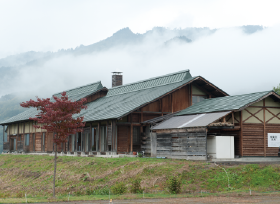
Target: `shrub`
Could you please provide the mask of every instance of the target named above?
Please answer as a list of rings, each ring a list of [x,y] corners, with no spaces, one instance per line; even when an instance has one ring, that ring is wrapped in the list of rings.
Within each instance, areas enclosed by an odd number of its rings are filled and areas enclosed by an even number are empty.
[[[138,153],[138,157],[142,158],[143,156],[143,154],[142,153]]]
[[[179,178],[175,176],[172,177],[168,180],[167,180],[166,184],[168,189],[170,193],[175,194],[176,194],[180,193],[181,189],[181,183]]]
[[[17,192],[16,194],[16,198],[21,198],[25,197],[25,194],[22,192]]]
[[[104,188],[89,189],[86,190],[86,195],[109,195],[109,189],[108,187],[104,187]]]
[[[143,191],[143,189],[141,187],[141,179],[137,179],[133,181],[132,184],[131,189],[131,193],[142,193]]]
[[[122,182],[116,184],[112,187],[111,191],[112,189],[113,194],[119,195],[123,194],[127,192],[127,188],[125,184]]]

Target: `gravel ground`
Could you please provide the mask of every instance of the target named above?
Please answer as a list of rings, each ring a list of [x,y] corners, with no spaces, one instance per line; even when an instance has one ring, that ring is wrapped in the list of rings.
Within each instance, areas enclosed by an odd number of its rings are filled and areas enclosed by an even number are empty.
[[[191,204],[218,203],[270,203],[268,204],[280,203],[280,196],[278,195],[267,195],[263,196],[253,196],[231,197],[232,196],[224,197],[209,197],[187,198],[182,198],[160,199],[147,199],[125,200],[113,200],[112,204],[129,204],[127,203],[136,204],[143,204],[147,203],[151,204],[155,203],[156,204],[162,203],[171,204],[182,204],[186,203]],[[103,204],[107,203],[111,204],[108,200],[106,201],[86,201],[64,202],[58,202],[56,203],[59,204],[83,204],[81,203]]]

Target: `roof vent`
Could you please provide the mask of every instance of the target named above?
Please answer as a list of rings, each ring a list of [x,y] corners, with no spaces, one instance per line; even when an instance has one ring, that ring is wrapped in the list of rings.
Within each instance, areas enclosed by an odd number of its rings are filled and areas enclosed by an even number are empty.
[[[122,72],[118,71],[114,71],[116,72],[111,72],[113,73],[112,78],[112,87],[121,86],[123,83],[123,79]]]

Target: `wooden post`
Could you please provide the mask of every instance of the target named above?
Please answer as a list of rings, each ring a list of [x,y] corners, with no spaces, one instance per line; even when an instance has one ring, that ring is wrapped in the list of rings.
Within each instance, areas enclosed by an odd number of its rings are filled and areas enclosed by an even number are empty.
[[[100,126],[100,122],[98,122],[98,136],[99,140],[98,145],[98,151],[101,152],[101,135]]]
[[[111,151],[114,151],[114,136],[113,123],[113,119],[111,122]]]
[[[75,138],[75,145],[74,143],[75,152],[79,151],[78,150],[78,133],[76,133]]]
[[[131,131],[130,134],[130,152],[134,151],[133,150],[133,126],[131,122],[130,131]]]
[[[232,115],[233,127],[235,123],[234,112],[232,112]]]
[[[242,157],[243,155],[243,122],[242,113],[242,109],[240,112],[240,143],[239,141],[240,145],[240,151]]]
[[[161,112],[161,116],[163,116],[163,103],[161,98],[160,101],[161,106],[160,104]],[[141,122],[143,122],[142,120]]]
[[[141,108],[141,114],[140,123],[144,122],[143,121],[143,108]],[[143,132],[143,125],[141,123],[140,132]],[[162,100],[161,99],[161,101],[162,101]]]
[[[108,149],[108,131],[109,121],[106,121],[106,135],[105,146],[105,148],[106,146],[105,151],[108,151],[109,147]]]
[[[18,152],[18,142],[20,141],[19,132],[19,122],[17,125],[17,131],[16,144],[16,149]]]
[[[116,124],[116,120],[113,120],[112,123],[112,151],[117,151],[116,145],[117,139],[117,131]]]
[[[3,147],[4,147],[5,137],[5,125],[2,125],[3,129]],[[3,148],[3,149],[4,149],[4,148]]]
[[[192,84],[190,84],[190,106],[192,106]]]
[[[81,132],[81,152],[86,152],[84,151],[85,149],[84,140],[83,136],[83,132]]]
[[[171,111],[173,114],[173,100],[172,93],[170,94],[171,98]]]
[[[25,138],[26,140],[25,135],[25,123],[23,123],[23,152],[25,152]]]
[[[223,123],[226,123],[226,117],[223,117]]]
[[[89,152],[92,152],[92,123],[90,123],[90,132],[89,145]]]
[[[266,125],[265,110],[266,110],[265,105],[265,99],[263,99],[263,107],[264,105],[263,110],[263,132],[264,136],[263,134],[264,144],[264,157],[266,157]]]

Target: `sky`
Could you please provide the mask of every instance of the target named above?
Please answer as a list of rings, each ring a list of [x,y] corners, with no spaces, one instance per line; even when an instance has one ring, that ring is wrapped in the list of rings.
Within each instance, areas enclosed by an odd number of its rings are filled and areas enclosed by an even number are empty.
[[[172,28],[199,27],[221,28],[248,25],[255,25],[272,26],[280,24],[280,14],[279,10],[280,2],[277,0],[267,0],[263,1],[255,0],[197,0],[193,1],[183,0],[117,0],[52,0],[0,0],[0,23],[1,27],[0,38],[0,58],[13,54],[29,51],[56,51],[60,49],[74,48],[82,44],[87,45],[97,42],[108,37],[121,28],[128,27],[135,33],[143,33],[157,26]]]
[[[196,76],[200,75],[232,95],[269,90],[279,84],[280,66],[279,52],[280,42],[280,22],[279,1],[249,1],[206,0],[186,1],[142,0],[94,1],[81,0],[77,1],[69,0],[44,1],[30,0],[20,1],[8,0],[0,0],[0,58],[28,51],[56,51],[60,49],[74,48],[82,44],[87,45],[103,40],[122,28],[128,27],[135,33],[143,33],[157,26],[169,28],[203,27],[220,28],[215,34],[201,38],[190,44],[182,45],[173,45],[165,49],[159,46],[158,42],[164,43],[164,39],[155,34],[148,37],[141,46],[130,46],[123,48],[116,48],[94,55],[74,56],[66,56],[50,60],[39,67],[29,66],[18,71],[12,80],[7,80],[0,84],[0,96],[17,91],[31,91],[33,95],[39,93],[44,93],[43,96],[101,80],[106,87],[111,87],[111,72],[118,68],[124,72],[124,83],[129,83],[186,69],[190,69],[191,75]],[[260,25],[268,27],[263,31],[248,35],[235,27],[243,25]],[[166,40],[175,36],[165,36]]]

